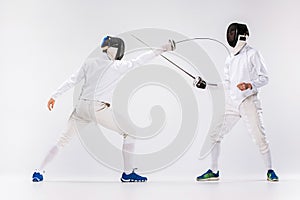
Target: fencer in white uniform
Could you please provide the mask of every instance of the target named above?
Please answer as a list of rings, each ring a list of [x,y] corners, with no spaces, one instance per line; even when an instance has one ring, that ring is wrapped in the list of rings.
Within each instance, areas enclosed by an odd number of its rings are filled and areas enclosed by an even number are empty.
[[[247,44],[247,40],[249,33],[247,26],[245,24],[233,23],[229,25],[227,32],[227,40],[230,46],[233,47],[232,53],[226,60],[224,72],[225,76],[223,85],[225,90],[226,97],[225,110],[225,114],[217,124],[209,132],[211,147],[210,151],[212,160],[211,169],[196,178],[198,181],[209,180],[219,180],[218,160],[220,152],[220,144],[223,138],[234,126],[242,118],[253,140],[257,145],[265,163],[267,171],[267,180],[272,181],[279,181],[277,176],[272,168],[271,154],[269,144],[267,140],[263,121],[262,108],[258,93],[260,88],[267,84],[269,79],[267,74],[267,70],[263,58],[259,52]]]
[[[111,103],[113,92],[118,82],[123,75],[134,68],[142,65],[164,52],[175,50],[175,45],[174,41],[170,40],[166,44],[159,48],[147,52],[131,60],[121,60],[124,54],[125,48],[124,42],[121,38],[108,36],[103,39],[101,46],[103,51],[98,57],[87,59],[81,67],[74,73],[52,94],[48,104],[49,110],[52,110],[56,100],[64,93],[77,84],[82,81],[84,81],[78,103],[75,107],[68,121],[67,127],[53,147],[46,156],[38,170],[33,173],[32,180],[35,182],[43,181],[44,177],[43,178],[45,168],[49,163],[57,154],[61,148],[68,144],[76,133],[76,123],[85,124],[94,122],[119,134],[124,138],[122,150],[124,166],[124,172],[121,178],[121,182],[142,182],[147,181],[147,178],[139,175],[134,172],[135,167],[134,167],[132,155],[135,145],[135,140],[117,126],[114,120]]]

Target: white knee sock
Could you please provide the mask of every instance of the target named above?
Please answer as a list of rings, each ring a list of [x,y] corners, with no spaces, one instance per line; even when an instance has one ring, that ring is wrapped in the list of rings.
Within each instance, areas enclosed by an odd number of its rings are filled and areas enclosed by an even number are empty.
[[[211,169],[215,174],[218,170],[218,160],[220,153],[220,142],[217,142],[213,148],[211,154]]]
[[[58,154],[59,150],[59,149],[56,145],[52,147],[43,161],[39,169],[40,171],[44,171],[45,167],[49,164],[48,163],[52,161],[54,157]]]
[[[268,169],[272,169],[272,165],[271,156],[270,150],[268,151],[264,154],[262,154],[263,159],[266,167],[267,169],[268,171]]]
[[[135,145],[135,141],[134,139],[127,136],[125,136],[123,142],[123,146],[122,150],[124,166],[124,172],[127,174],[131,173],[134,168],[133,164],[134,160],[133,156],[134,156]]]

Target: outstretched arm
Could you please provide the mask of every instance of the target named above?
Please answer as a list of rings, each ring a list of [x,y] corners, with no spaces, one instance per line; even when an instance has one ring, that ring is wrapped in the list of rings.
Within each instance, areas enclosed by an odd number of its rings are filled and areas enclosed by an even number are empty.
[[[166,44],[163,45],[159,48],[153,49],[147,52],[142,54],[136,58],[128,61],[119,60],[121,61],[116,60],[114,63],[115,64],[114,67],[118,69],[121,73],[123,73],[131,69],[142,65],[148,62],[153,59],[157,56],[161,55],[164,52],[170,51],[174,51],[176,47],[175,48],[175,43],[173,40],[169,40]]]

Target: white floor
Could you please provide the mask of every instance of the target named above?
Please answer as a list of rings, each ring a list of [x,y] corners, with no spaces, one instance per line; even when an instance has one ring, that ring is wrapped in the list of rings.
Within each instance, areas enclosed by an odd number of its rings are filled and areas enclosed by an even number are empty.
[[[218,182],[197,182],[192,180],[170,181],[163,181],[153,180],[146,183],[126,183],[124,184],[117,181],[47,181],[40,183],[33,183],[28,180],[9,180],[5,178],[1,178],[0,187],[0,199],[3,200],[88,200],[108,200],[112,199],[117,200],[144,200],[167,199],[178,200],[186,199],[191,200],[195,199],[210,200],[218,200],[222,199],[229,200],[261,200],[298,200],[300,195],[300,179],[281,180],[275,183],[271,183],[264,180],[256,180],[252,179],[242,180],[235,179],[229,180],[221,180]]]

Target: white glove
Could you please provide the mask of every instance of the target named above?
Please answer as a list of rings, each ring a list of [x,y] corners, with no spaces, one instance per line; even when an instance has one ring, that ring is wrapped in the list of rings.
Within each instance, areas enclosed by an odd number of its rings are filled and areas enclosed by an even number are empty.
[[[174,51],[176,48],[176,44],[174,40],[169,40],[167,44],[165,44],[161,47],[163,51],[163,52],[170,51]]]

